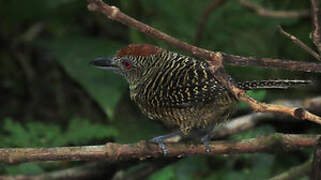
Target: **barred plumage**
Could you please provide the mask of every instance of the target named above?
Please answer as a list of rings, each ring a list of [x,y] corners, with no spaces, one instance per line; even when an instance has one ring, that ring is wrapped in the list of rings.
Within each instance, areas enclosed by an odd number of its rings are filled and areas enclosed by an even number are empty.
[[[140,108],[146,115],[152,119],[157,119],[162,121],[169,126],[177,126],[183,134],[187,134],[194,128],[203,128],[212,127],[216,124],[228,119],[232,112],[237,101],[229,90],[224,87],[209,70],[209,65],[204,61],[185,56],[150,45],[129,45],[118,52],[114,58],[110,59],[99,59],[93,62],[93,64],[102,68],[114,70],[115,72],[119,73],[128,81],[130,90],[131,99],[137,103]],[[309,84],[311,81],[299,80],[257,80],[255,81],[241,81],[236,83],[239,88],[246,90],[268,88],[287,88],[295,86]],[[155,139],[160,143],[160,139]]]
[[[141,78],[140,83],[131,88],[132,93],[131,98],[138,104],[142,111],[152,119],[159,119],[171,126],[175,125],[179,127],[182,132],[186,134],[194,127],[204,127],[215,122],[220,122],[221,116],[226,114],[225,109],[229,109],[229,106],[234,105],[236,101],[230,92],[220,84],[218,82],[216,78],[209,72],[208,64],[203,61],[199,61],[195,59],[164,50],[162,53],[145,58],[145,61],[156,61],[145,68],[148,69]],[[215,111],[215,106],[221,107]]]
[[[251,81],[243,81],[237,82],[238,89],[239,88],[244,90],[263,89],[286,89],[291,87],[295,87],[305,85],[311,84],[312,82],[308,80],[255,80]]]

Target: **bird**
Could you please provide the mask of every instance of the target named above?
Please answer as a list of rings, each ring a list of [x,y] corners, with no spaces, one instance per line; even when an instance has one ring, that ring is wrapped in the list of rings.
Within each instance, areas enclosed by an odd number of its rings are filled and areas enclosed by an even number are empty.
[[[130,97],[138,106],[141,111],[151,119],[161,121],[167,126],[177,128],[177,130],[169,134],[152,138],[150,141],[158,144],[165,156],[167,151],[164,140],[177,135],[183,136],[187,136],[194,130],[200,130],[205,132],[205,135],[201,138],[201,142],[206,146],[206,151],[210,152],[209,144],[213,128],[223,123],[228,121],[234,111],[238,101],[230,90],[224,86],[210,70],[209,65],[205,60],[197,59],[174,52],[155,46],[147,44],[131,44],[120,49],[114,57],[101,57],[89,62],[98,68],[110,70],[121,75],[129,84]],[[287,88],[310,84],[311,80],[266,80],[236,81],[230,77],[237,87],[244,90],[267,89],[287,89]]]

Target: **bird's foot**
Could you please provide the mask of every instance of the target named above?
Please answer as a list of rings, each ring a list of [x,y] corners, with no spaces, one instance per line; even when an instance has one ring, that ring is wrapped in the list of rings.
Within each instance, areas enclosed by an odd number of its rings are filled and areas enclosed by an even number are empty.
[[[162,151],[163,155],[166,156],[168,152],[164,143],[164,139],[165,140],[172,137],[177,136],[182,136],[182,132],[178,131],[174,132],[169,134],[156,137],[153,138],[148,141],[150,142],[157,143]]]
[[[167,151],[166,147],[164,143],[164,139],[163,136],[157,136],[159,137],[155,137],[149,140],[149,142],[157,143],[162,151],[163,155],[165,156],[167,155]]]
[[[211,152],[210,145],[209,147],[210,138],[209,134],[207,134],[201,138],[201,142],[205,145],[206,151],[207,153]]]

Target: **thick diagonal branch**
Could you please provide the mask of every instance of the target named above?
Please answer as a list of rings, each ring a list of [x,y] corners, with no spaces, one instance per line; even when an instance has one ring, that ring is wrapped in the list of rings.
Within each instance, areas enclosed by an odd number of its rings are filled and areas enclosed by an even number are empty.
[[[164,33],[141,22],[121,12],[118,8],[114,6],[110,6],[100,0],[88,0],[89,4],[88,6],[89,10],[93,11],[97,11],[105,14],[108,18],[119,22],[130,27],[136,28],[138,30],[150,36],[164,41],[173,46],[181,49],[188,53],[198,57],[203,58],[207,60],[221,61],[221,54],[222,56],[224,65],[241,66],[253,66],[267,68],[271,68],[282,69],[292,71],[315,72],[321,73],[321,63],[309,63],[300,61],[284,60],[268,58],[264,58],[246,57],[210,51],[205,49],[196,47],[189,44],[181,41]]]
[[[163,40],[172,45],[185,51],[190,53],[194,56],[200,57],[205,59],[210,60],[219,68],[221,64],[221,58],[220,53],[218,53],[197,47],[181,41],[162,32],[158,31],[158,30],[143,23],[138,21],[135,19],[121,12],[117,7],[108,5],[101,0],[88,0],[89,4],[87,9],[94,11],[98,11],[106,15],[110,19],[117,21],[121,23],[132,27],[150,36],[158,39]]]

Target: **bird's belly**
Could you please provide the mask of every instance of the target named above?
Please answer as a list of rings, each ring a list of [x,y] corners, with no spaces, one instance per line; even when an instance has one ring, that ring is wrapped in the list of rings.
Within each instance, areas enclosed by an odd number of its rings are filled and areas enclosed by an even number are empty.
[[[220,123],[228,118],[233,111],[234,103],[226,104],[222,105],[218,105],[214,103],[202,104],[184,108],[162,107],[157,107],[145,106],[139,103],[139,106],[143,113],[152,119],[159,120],[169,127],[178,127],[184,134],[188,134],[190,130],[194,128],[194,127],[199,128],[204,128],[210,125]]]

